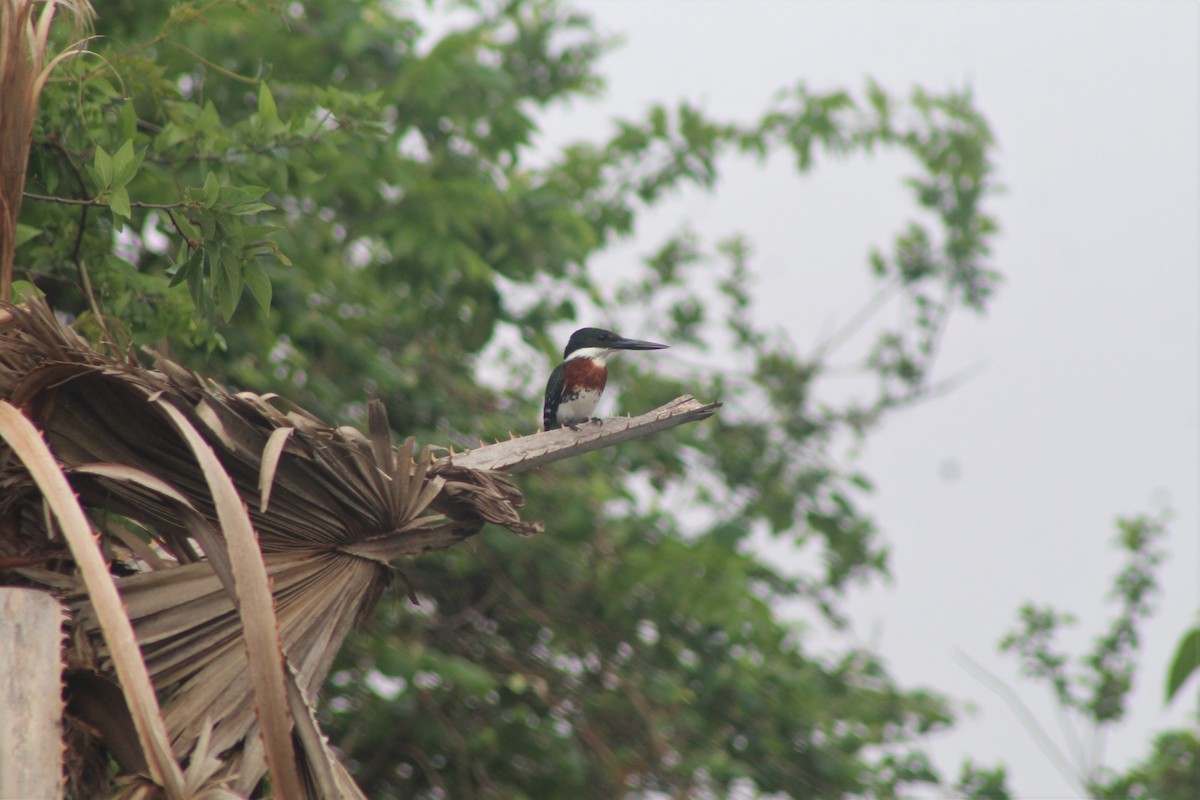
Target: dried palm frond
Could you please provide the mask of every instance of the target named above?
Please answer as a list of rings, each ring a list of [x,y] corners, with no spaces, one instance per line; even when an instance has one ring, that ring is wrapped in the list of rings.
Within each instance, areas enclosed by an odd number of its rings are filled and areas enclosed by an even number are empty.
[[[0,308],[0,582],[48,587],[67,600],[74,614],[68,664],[68,771],[76,797],[100,792],[108,753],[123,767],[121,797],[236,797],[251,792],[270,766],[273,793],[286,798],[362,797],[318,728],[312,703],[352,625],[371,609],[396,571],[392,561],[452,546],[493,523],[527,536],[542,528],[521,519],[522,495],[501,471],[515,472],[709,416],[721,405],[683,397],[641,416],[587,429],[543,432],[436,460],[428,447],[417,456],[411,439],[394,448],[382,403],[369,406],[369,434],[331,426],[275,397],[227,391],[163,358],[146,370],[131,353],[118,358],[98,352],[57,318],[42,299]],[[132,666],[110,591],[118,591],[146,668]],[[154,721],[156,691],[162,723]]]
[[[95,16],[88,0],[0,0],[0,300],[10,300],[16,229],[22,203],[26,169],[41,90],[53,69],[61,60],[82,51],[78,45],[48,60],[47,51],[51,23],[58,8],[67,9],[80,29]]]
[[[42,300],[23,307],[2,306],[11,319],[0,329],[0,397],[10,399],[40,429],[109,552],[118,588],[155,687],[175,759],[187,761],[188,786],[227,786],[236,792],[249,793],[271,763],[273,787],[282,796],[360,796],[329,750],[312,716],[312,702],[352,624],[371,608],[392,576],[394,559],[451,546],[493,522],[525,535],[541,529],[520,519],[521,494],[504,475],[434,461],[428,448],[415,459],[412,440],[394,449],[381,403],[371,405],[369,437],[353,429],[328,427],[297,407],[281,411],[272,397],[229,393],[165,359],[145,370],[132,357],[114,358],[97,352],[58,320]],[[17,557],[22,580],[59,589],[76,612],[74,669],[112,679],[114,654],[98,632],[107,632],[90,591],[75,581],[59,530],[44,513],[42,497],[26,469],[6,451],[0,451],[0,518],[9,522],[0,539],[0,556]],[[128,737],[129,728],[118,709],[106,707],[79,720],[103,737]],[[304,785],[286,792],[287,752],[269,730],[293,730],[300,746],[294,760]],[[136,746],[121,765],[130,772],[146,769]],[[287,693],[272,720],[264,692]],[[123,796],[139,796],[147,787],[134,780]],[[265,596],[266,607],[249,607]]]

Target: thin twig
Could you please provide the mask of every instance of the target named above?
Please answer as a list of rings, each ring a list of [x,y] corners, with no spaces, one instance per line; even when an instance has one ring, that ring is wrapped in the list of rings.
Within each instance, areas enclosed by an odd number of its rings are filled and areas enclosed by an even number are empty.
[[[823,359],[835,351],[851,338],[889,301],[897,294],[901,287],[899,281],[891,281],[882,287],[846,322],[824,341],[818,347],[813,360]]]
[[[199,247],[199,242],[190,236],[184,231],[175,217],[171,209],[163,209],[166,215],[177,232],[187,243],[189,248],[194,249]]]
[[[115,340],[107,326],[92,287],[88,270],[82,256],[82,248],[90,205],[81,205],[77,232],[70,257],[76,266],[82,289],[98,325],[106,340],[115,344]],[[87,186],[81,170],[75,161],[71,153],[55,135],[50,140],[50,144],[62,155],[76,180],[81,196],[87,196]]]
[[[109,206],[107,202],[97,199],[78,199],[24,192],[23,197],[28,199],[65,205],[90,206]],[[137,201],[130,201],[130,208],[156,209],[199,208],[199,201],[182,201],[166,204],[149,203]]]
[[[185,51],[203,65],[228,78],[253,85],[257,85],[263,80],[262,76],[261,63],[259,75],[254,77],[247,77],[227,69],[205,58],[195,51],[177,42],[168,41],[166,43]]]

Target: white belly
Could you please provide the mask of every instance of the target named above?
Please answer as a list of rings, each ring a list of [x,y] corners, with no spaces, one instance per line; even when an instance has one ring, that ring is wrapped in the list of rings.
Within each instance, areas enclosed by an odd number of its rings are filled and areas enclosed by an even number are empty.
[[[601,392],[591,391],[584,391],[569,399],[564,399],[557,412],[557,421],[563,426],[577,425],[592,418],[595,409],[601,396]]]

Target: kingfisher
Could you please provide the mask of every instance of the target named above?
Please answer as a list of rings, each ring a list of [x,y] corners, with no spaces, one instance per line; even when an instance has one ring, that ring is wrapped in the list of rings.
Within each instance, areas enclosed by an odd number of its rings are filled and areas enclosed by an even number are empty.
[[[591,417],[605,387],[607,375],[606,359],[622,350],[651,350],[666,349],[668,345],[624,338],[613,332],[598,328],[588,327],[574,331],[564,350],[564,361],[552,371],[546,387],[543,415],[544,429],[548,431],[565,426],[575,429],[578,424],[590,420],[601,421]]]

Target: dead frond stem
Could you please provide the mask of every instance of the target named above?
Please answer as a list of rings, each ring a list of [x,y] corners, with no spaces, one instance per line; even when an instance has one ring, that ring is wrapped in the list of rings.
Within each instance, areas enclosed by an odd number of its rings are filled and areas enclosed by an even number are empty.
[[[0,300],[6,301],[11,298],[17,224],[21,209],[27,164],[41,90],[54,67],[63,60],[82,51],[82,41],[52,58],[47,53],[51,24],[59,6],[67,10],[78,28],[88,24],[95,14],[88,0],[0,0]]]

